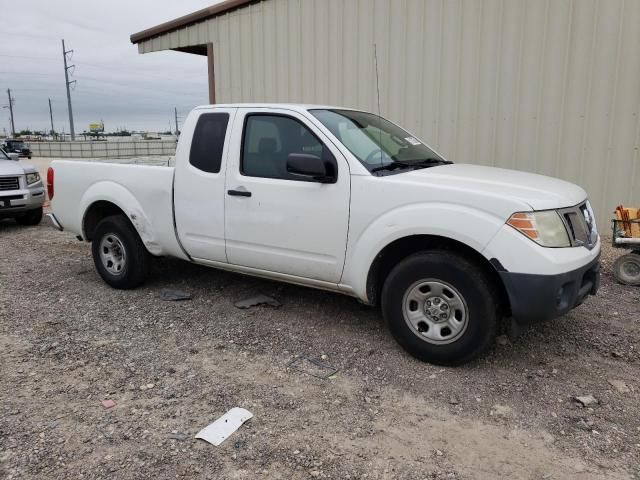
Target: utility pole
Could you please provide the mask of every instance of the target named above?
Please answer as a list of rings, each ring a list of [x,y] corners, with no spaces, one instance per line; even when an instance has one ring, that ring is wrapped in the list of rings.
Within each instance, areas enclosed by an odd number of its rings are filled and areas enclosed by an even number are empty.
[[[174,107],[175,123],[175,132],[176,136],[179,136],[178,120],[177,107]]]
[[[11,127],[12,137],[15,137],[16,133],[15,134],[15,129],[13,111],[13,101],[14,101],[11,96],[11,90],[7,89],[8,98],[8,102],[9,102],[8,106],[10,113]]]
[[[54,128],[52,111],[52,107],[50,97],[48,100],[49,105],[50,117],[51,125],[51,129],[50,133],[53,137],[55,131]]]
[[[75,65],[67,66],[67,55],[73,53],[73,50],[66,51],[65,46],[64,39],[62,39],[62,45],[64,68],[66,89],[68,104],[69,121],[70,125],[71,140],[74,141],[75,139],[75,132],[73,118],[72,106],[69,86],[77,81],[69,81],[69,69],[75,69]]]

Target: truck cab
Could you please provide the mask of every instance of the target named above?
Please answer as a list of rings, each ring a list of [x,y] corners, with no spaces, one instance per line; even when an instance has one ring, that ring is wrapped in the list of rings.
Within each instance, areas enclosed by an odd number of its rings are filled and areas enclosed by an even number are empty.
[[[436,363],[457,364],[473,359],[489,347],[503,318],[522,324],[559,317],[598,290],[600,241],[585,190],[573,184],[541,175],[451,162],[414,135],[378,115],[350,109],[301,105],[239,105],[198,106],[186,119],[176,152],[175,168],[55,161],[50,172],[55,223],[91,242],[97,271],[110,286],[129,289],[143,283],[153,256],[169,255],[204,265],[347,294],[371,305],[379,305],[395,339],[415,357]]]

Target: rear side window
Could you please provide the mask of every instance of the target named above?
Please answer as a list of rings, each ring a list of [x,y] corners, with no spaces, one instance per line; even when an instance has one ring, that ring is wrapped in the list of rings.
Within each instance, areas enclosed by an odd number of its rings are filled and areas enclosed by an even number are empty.
[[[209,173],[220,173],[225,138],[229,119],[228,113],[207,113],[200,116],[196,126],[191,146],[189,161],[191,165],[200,170]]]

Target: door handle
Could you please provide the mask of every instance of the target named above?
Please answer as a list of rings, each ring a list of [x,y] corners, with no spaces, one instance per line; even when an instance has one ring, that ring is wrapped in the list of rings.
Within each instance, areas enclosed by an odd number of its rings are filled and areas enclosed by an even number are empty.
[[[248,191],[244,190],[228,190],[228,195],[232,196],[247,197],[251,197],[252,195],[252,193]]]

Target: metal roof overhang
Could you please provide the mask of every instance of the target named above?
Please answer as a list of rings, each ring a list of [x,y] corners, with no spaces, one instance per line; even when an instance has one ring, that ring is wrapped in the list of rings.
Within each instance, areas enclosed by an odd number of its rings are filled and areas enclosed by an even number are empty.
[[[201,22],[213,17],[223,14],[263,0],[227,0],[197,11],[139,32],[135,33],[130,36],[130,40],[133,44],[137,44],[193,24]],[[182,48],[177,48],[174,50],[201,55],[207,55],[207,50],[205,45],[195,45]]]
[[[183,16],[130,35],[131,43],[136,44],[174,31],[196,23],[202,22],[210,18],[230,12],[254,3],[257,3],[263,0],[228,0]],[[176,50],[199,55],[207,55],[206,47],[203,52],[201,46],[193,46],[195,47],[177,48]]]

